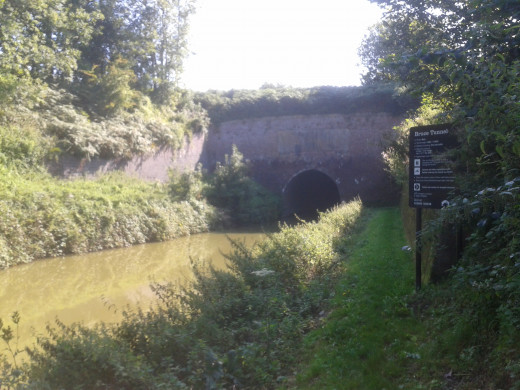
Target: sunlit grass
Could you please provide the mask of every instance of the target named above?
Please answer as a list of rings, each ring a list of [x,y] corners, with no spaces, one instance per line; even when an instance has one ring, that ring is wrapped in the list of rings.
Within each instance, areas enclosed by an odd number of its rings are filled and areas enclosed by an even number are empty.
[[[38,258],[75,254],[164,240],[208,230],[211,223],[213,209],[208,205],[198,201],[188,202],[172,202],[164,184],[148,183],[117,173],[101,176],[93,180],[82,179],[65,180],[54,177],[40,170],[30,170],[20,173],[14,170],[5,169],[0,172],[0,268],[31,261]]]
[[[421,359],[421,355],[418,335],[422,334],[421,324],[407,305],[407,298],[414,288],[413,267],[410,253],[401,249],[406,244],[398,209],[371,210],[369,220],[363,233],[357,236],[357,242],[345,267],[345,276],[337,288],[333,309],[322,328],[310,334],[307,339],[309,363],[299,377],[300,387],[317,388],[357,389],[409,388],[409,381],[413,382],[415,362]]]

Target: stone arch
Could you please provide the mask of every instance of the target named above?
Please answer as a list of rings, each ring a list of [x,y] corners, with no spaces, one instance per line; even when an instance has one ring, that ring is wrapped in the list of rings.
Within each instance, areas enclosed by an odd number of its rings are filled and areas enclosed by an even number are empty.
[[[318,216],[318,211],[325,211],[341,202],[341,196],[336,182],[328,175],[316,169],[306,169],[292,176],[282,190],[283,212],[283,220],[287,222],[292,222],[295,215],[307,221],[316,219]]]

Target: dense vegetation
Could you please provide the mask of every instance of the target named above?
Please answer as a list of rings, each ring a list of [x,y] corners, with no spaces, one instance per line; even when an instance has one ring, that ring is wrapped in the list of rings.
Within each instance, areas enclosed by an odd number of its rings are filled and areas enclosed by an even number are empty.
[[[0,221],[0,269],[22,262],[28,262],[37,258],[84,252],[168,239],[182,235],[208,230],[215,219],[215,210],[203,200],[173,203],[164,186],[146,183],[116,175],[101,177],[95,180],[60,180],[49,175],[43,167],[44,161],[58,153],[53,139],[38,129],[36,120],[26,113],[12,117],[12,121],[0,125],[0,210],[2,217]],[[11,112],[4,117],[10,117],[13,107],[6,107]]]
[[[279,219],[281,207],[281,199],[268,191],[248,176],[248,164],[243,160],[243,156],[238,150],[236,146],[232,145],[232,155],[225,155],[225,162],[218,162],[214,171],[210,174],[199,165],[195,171],[180,174],[174,171],[171,172],[168,188],[172,199],[179,201],[187,201],[205,199],[212,205],[218,208],[221,212],[219,219],[221,224],[256,225],[271,224]]]
[[[97,1],[85,0],[70,1],[66,0],[37,1],[28,3],[14,0],[1,0],[0,5],[0,44],[2,55],[0,70],[2,87],[23,83],[42,83],[59,86],[75,92],[89,110],[105,113],[135,105],[140,97],[135,93],[139,92],[159,102],[166,102],[163,98],[169,98],[168,91],[178,82],[187,48],[187,32],[189,17],[194,11],[194,2],[190,0],[101,0]]]
[[[38,258],[59,256],[122,247],[149,242],[162,241],[189,234],[207,231],[216,223],[216,210],[203,201],[172,202],[163,186],[145,183],[119,175],[110,175],[91,180],[60,181],[43,172],[34,172],[21,175],[12,171],[4,172],[0,176],[1,199],[0,204],[0,269],[22,262],[29,262]]]
[[[456,344],[461,357],[472,355],[465,361],[472,377],[458,379],[469,388],[519,388],[520,352],[517,347],[520,341],[520,242],[517,235],[520,230],[520,106],[518,99],[520,90],[520,3],[509,0],[461,1],[373,0],[388,8],[382,22],[375,27],[361,50],[369,70],[366,76],[366,83],[385,81],[396,83],[422,99],[422,106],[401,128],[401,138],[388,151],[388,161],[395,175],[406,181],[407,129],[414,124],[453,123],[460,132],[461,147],[456,151],[454,168],[458,174],[458,191],[454,196],[451,207],[432,216],[428,229],[434,236],[449,228],[449,223],[462,226],[466,239],[463,257],[450,274],[443,287],[452,295],[438,294],[433,300],[454,332],[451,342]]]
[[[219,271],[196,265],[196,279],[192,287],[180,289],[172,285],[154,286],[160,301],[157,306],[146,312],[127,312],[123,321],[115,326],[101,325],[93,329],[78,325],[70,327],[60,326],[39,340],[39,348],[32,351],[30,362],[25,366],[20,364],[5,377],[4,384],[17,383],[20,388],[34,389],[81,388],[94,389],[233,388],[271,388],[289,383],[293,374],[292,370],[302,348],[302,338],[308,331],[316,326],[328,301],[334,294],[334,284],[345,257],[345,250],[362,211],[361,201],[353,201],[321,216],[319,221],[292,227],[284,227],[251,250],[245,249],[239,242],[235,243],[236,250],[229,257],[229,271]],[[8,330],[6,340],[13,341],[14,334]]]
[[[404,388],[520,388],[520,239],[520,103],[520,6],[517,0],[371,0],[387,8],[381,23],[375,26],[360,51],[368,70],[363,88],[317,88],[305,90],[267,86],[257,91],[236,91],[193,94],[176,89],[186,51],[186,27],[194,6],[191,0],[68,0],[34,1],[0,0],[0,267],[35,258],[170,238],[180,234],[207,229],[217,213],[220,220],[236,216],[238,222],[260,222],[273,211],[276,201],[247,178],[246,167],[236,149],[211,178],[202,170],[172,177],[168,186],[145,184],[116,175],[95,180],[60,181],[49,176],[41,166],[65,152],[84,157],[124,157],[153,150],[159,144],[179,145],[185,136],[222,121],[255,116],[350,112],[375,104],[397,113],[412,106],[409,100],[395,97],[413,95],[421,104],[398,129],[398,135],[385,154],[389,169],[402,184],[407,182],[407,130],[415,124],[453,123],[460,133],[461,148],[454,152],[459,189],[448,208],[430,215],[426,232],[433,241],[451,226],[462,226],[467,241],[463,256],[439,286],[431,285],[410,298],[398,282],[383,290],[383,264],[374,260],[396,260],[362,245],[357,259],[343,283],[339,310],[328,319],[328,325],[309,340],[328,349],[312,356],[309,370],[300,378],[302,386],[325,385],[376,388],[394,385]],[[340,258],[348,251],[348,236],[361,207],[358,202],[323,215],[320,222],[284,229],[251,253],[237,243],[230,274],[199,268],[194,290],[178,291],[172,286],[156,286],[161,304],[149,312],[128,313],[121,324],[88,329],[78,325],[50,331],[25,367],[12,360],[2,362],[2,384],[30,388],[140,388],[291,387],[303,335],[315,326],[332,293]],[[349,379],[328,365],[349,364],[353,358]],[[1,324],[1,338],[8,342],[14,337],[12,329]],[[373,319],[383,312],[388,333]],[[375,377],[373,367],[382,367],[380,377]],[[358,278],[369,273],[375,282]],[[366,306],[352,304],[368,298]],[[207,201],[222,209],[218,212]]]
[[[309,88],[296,88],[268,85],[264,85],[260,90],[253,90],[210,91],[203,93],[194,94],[193,99],[207,111],[213,123],[217,124],[224,121],[267,116],[325,114],[335,113],[348,114],[361,111],[387,111],[397,115],[403,113],[416,105],[416,101],[408,95],[398,93],[392,85],[378,85],[359,87],[333,87],[329,86]]]
[[[12,132],[6,132],[0,143],[0,150],[4,165],[0,169],[0,213],[0,268],[40,258],[87,252],[104,249],[121,247],[148,242],[162,241],[189,234],[206,231],[212,228],[234,225],[271,224],[279,218],[280,200],[248,177],[247,166],[238,150],[234,146],[233,153],[210,174],[201,170],[179,174],[172,173],[170,183],[147,183],[115,173],[101,176],[95,179],[62,180],[51,176],[39,165],[45,150],[37,134]]]
[[[76,1],[62,0],[23,2],[15,0],[1,0],[0,5],[0,112],[0,127],[12,127],[35,128],[54,142],[53,157],[65,153],[88,157],[124,157],[153,150],[157,145],[179,146],[186,135],[206,129],[208,121],[202,110],[191,102],[183,98],[176,88],[182,69],[182,63],[186,53],[186,39],[189,17],[194,11],[193,0],[144,1],[103,0],[99,1],[83,0]]]
[[[278,213],[276,199],[247,177],[246,167],[237,151],[230,164],[223,161],[213,176],[205,174],[204,193],[196,197],[180,198],[170,190],[175,186],[174,176],[170,185],[144,183],[118,175],[110,175],[91,180],[60,180],[47,174],[45,167],[67,154],[85,158],[127,158],[155,150],[159,146],[168,145],[175,148],[194,133],[206,131],[209,124],[208,114],[188,94],[177,88],[186,51],[186,38],[189,16],[195,10],[191,0],[131,1],[123,0],[79,1],[59,0],[27,2],[0,0],[0,9],[0,190],[0,268],[44,257],[78,253],[169,239],[182,235],[204,231],[217,225],[274,221]]]

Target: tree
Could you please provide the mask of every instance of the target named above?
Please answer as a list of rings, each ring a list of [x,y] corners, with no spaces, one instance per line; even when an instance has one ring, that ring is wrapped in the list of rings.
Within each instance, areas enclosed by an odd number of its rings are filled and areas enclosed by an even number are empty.
[[[195,10],[194,4],[196,0],[99,0],[97,7],[104,17],[96,22],[96,31],[90,44],[82,48],[82,69],[90,71],[95,67],[99,75],[108,71],[110,64],[117,59],[126,61],[135,74],[136,79],[134,85],[138,90],[160,96],[160,89],[167,89],[170,84],[176,85],[180,77],[183,60],[187,54],[187,38],[189,17]]]
[[[0,66],[0,73],[52,82],[60,82],[70,79],[77,68],[77,62],[80,55],[79,47],[88,44],[92,35],[95,23],[101,15],[89,7],[93,0],[2,0],[0,4]]]
[[[188,22],[189,17],[194,11],[194,0],[157,0],[153,2],[144,0],[144,12],[141,16],[139,27],[135,30],[143,36],[148,26],[154,26],[153,33],[150,39],[152,49],[151,53],[143,53],[145,57],[142,63],[142,68],[137,70],[138,76],[144,82],[144,86],[150,87],[155,90],[165,83],[177,84],[183,69],[183,60],[187,54],[187,44]]]
[[[83,95],[88,95],[94,75],[97,81],[107,78],[112,81],[116,72],[118,77],[129,70],[134,73],[132,77],[125,77],[129,82],[129,87],[150,95],[162,103],[171,103],[171,96],[181,74],[183,60],[187,54],[187,37],[189,16],[195,11],[194,0],[0,0],[0,92],[10,90],[13,78],[36,80],[59,85]],[[87,99],[86,104],[92,103]]]
[[[365,41],[360,53],[365,53],[365,62],[369,69],[365,82],[377,80],[394,80],[419,95],[427,93],[443,104],[460,127],[465,127],[469,142],[465,143],[464,151],[475,174],[501,180],[512,175],[520,163],[520,138],[515,124],[519,116],[519,108],[514,102],[514,96],[518,96],[520,59],[520,2],[511,0],[467,0],[456,2],[448,0],[409,1],[387,0],[377,0],[376,2],[389,7],[382,22]]]

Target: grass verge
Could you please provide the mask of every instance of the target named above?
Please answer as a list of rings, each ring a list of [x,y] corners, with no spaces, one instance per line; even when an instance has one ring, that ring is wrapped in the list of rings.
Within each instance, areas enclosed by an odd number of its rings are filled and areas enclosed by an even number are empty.
[[[332,309],[322,328],[311,333],[306,339],[308,361],[298,378],[299,388],[376,389],[417,388],[414,382],[415,363],[421,359],[418,341],[424,337],[424,330],[406,302],[414,287],[414,273],[411,253],[402,250],[405,240],[398,208],[385,209],[369,210],[365,228],[360,232],[348,261],[345,265],[345,277],[338,285]]]
[[[83,253],[150,242],[162,241],[208,230],[215,216],[215,210],[204,202],[196,201],[172,202],[164,185],[143,182],[120,174],[112,174],[101,176],[95,180],[60,180],[40,171],[18,172],[0,167],[0,269],[41,258]]]

